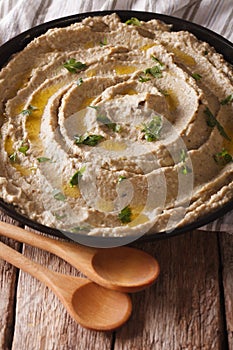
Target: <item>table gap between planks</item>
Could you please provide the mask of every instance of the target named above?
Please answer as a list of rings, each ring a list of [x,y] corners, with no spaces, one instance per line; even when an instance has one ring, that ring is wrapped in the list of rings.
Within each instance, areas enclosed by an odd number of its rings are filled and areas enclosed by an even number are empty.
[[[127,350],[176,350],[180,349],[195,350],[199,349],[208,350],[233,350],[233,236],[226,233],[215,233],[200,231],[195,231],[168,239],[144,243],[138,241],[132,245],[146,251],[158,259],[161,269],[161,273],[155,284],[146,290],[132,295],[133,311],[131,318],[123,327],[115,332],[96,332],[84,329],[73,321],[54,294],[38,281],[25,273],[0,260],[0,311],[1,315],[0,326],[0,350]],[[81,274],[68,264],[53,255],[2,237],[1,240],[31,259],[59,272],[75,275]],[[0,212],[0,219],[19,226],[19,224]]]

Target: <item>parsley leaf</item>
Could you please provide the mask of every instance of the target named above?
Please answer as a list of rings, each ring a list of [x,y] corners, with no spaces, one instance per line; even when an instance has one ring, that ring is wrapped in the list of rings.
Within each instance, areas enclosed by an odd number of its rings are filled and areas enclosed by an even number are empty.
[[[223,166],[233,161],[233,159],[231,155],[230,155],[226,149],[222,149],[222,151],[218,153],[216,153],[213,157],[216,162],[217,163],[222,166]]]
[[[150,68],[147,68],[144,72],[146,73],[144,74],[149,74],[156,78],[160,78],[162,77],[162,73],[161,68],[159,65],[157,65]]]
[[[107,45],[107,38],[106,37],[101,41],[100,42],[100,46],[102,47],[106,45]]]
[[[124,176],[119,176],[118,181],[118,183],[120,183],[127,178]]]
[[[17,162],[17,152],[15,152],[10,155],[9,156],[10,161],[13,163]]]
[[[147,123],[143,124],[143,127],[142,132],[145,132],[144,137],[148,142],[152,142],[158,140],[160,136],[162,127],[162,120],[160,116],[156,115],[155,115],[151,121]]]
[[[229,95],[219,103],[221,103],[221,105],[226,105],[231,102],[233,101],[233,94]]]
[[[69,183],[71,187],[77,186],[79,182],[79,181],[83,174],[86,169],[86,168],[84,165],[80,170],[76,171],[74,175],[71,178]]]
[[[151,55],[152,60],[156,62],[162,67],[165,65],[158,59],[158,58],[153,55]]]
[[[82,85],[83,81],[83,79],[81,76],[76,82],[76,83],[78,86]]]
[[[36,159],[39,161],[37,162],[41,163],[50,161],[52,159],[45,157],[40,157]]]
[[[105,138],[101,135],[99,135],[91,134],[93,135],[85,134],[80,136],[78,135],[76,135],[74,136],[75,140],[75,144],[82,144],[90,146],[95,146]]]
[[[66,199],[65,195],[61,192],[59,190],[55,190],[53,193],[54,200],[55,199],[61,201],[65,201]]]
[[[132,221],[132,212],[130,207],[128,206],[126,206],[126,207],[122,209],[120,213],[119,212],[118,217],[122,223],[128,223]]]
[[[204,111],[205,115],[206,113],[207,118],[206,123],[207,121],[207,125],[213,128],[216,126],[221,136],[222,136],[229,141],[231,141],[231,138],[228,136],[223,127],[212,113],[208,107],[207,106],[205,110]]]
[[[139,20],[135,17],[131,17],[131,19],[127,20],[125,23],[128,25],[141,26],[141,24],[140,20]]]
[[[98,115],[96,119],[97,121],[98,122],[99,122],[105,125],[110,129],[116,132],[120,131],[119,130],[119,126],[115,123],[110,120],[106,115]]]
[[[203,77],[198,73],[193,73],[192,76],[196,81],[198,81]]]
[[[141,74],[138,79],[139,82],[143,83],[152,80],[148,77],[143,77]]]
[[[76,60],[75,58],[72,58],[70,59],[63,64],[63,67],[67,69],[69,72],[73,73],[77,73],[78,71],[85,70],[87,68],[86,64]]]
[[[186,163],[187,153],[183,148],[180,152],[180,162],[182,163],[181,170],[182,174],[187,175],[187,174],[192,172],[192,170],[188,167]]]
[[[22,141],[21,145],[18,149],[18,151],[22,153],[26,156],[26,152],[28,151],[29,147],[29,146],[28,142],[24,141]]]
[[[22,114],[26,116],[27,116],[31,115],[33,111],[38,110],[38,108],[34,106],[30,105],[29,105],[27,109],[21,111],[21,115]]]

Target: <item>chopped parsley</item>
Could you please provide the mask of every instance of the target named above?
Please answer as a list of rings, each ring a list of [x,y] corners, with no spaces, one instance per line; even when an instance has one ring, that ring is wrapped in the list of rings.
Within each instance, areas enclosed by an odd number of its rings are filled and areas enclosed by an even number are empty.
[[[192,172],[190,168],[188,167],[186,163],[187,153],[183,148],[180,152],[180,162],[182,163],[181,170],[182,174],[187,175],[187,174]]]
[[[140,20],[135,17],[132,17],[124,23],[126,23],[128,25],[141,26],[141,24]]]
[[[29,146],[28,142],[24,141],[22,141],[21,145],[18,149],[18,151],[22,153],[26,156],[26,152],[29,150]]]
[[[38,162],[41,163],[47,162],[51,160],[50,158],[44,157],[41,157],[37,158]]]
[[[83,167],[79,170],[75,172],[75,173],[71,178],[69,183],[71,187],[77,186],[79,182],[79,181],[83,174],[86,169],[85,165],[84,167]]]
[[[63,67],[67,69],[70,73],[77,73],[79,71],[85,70],[87,68],[86,64],[76,60],[75,58],[72,58],[70,59],[63,64]]]
[[[146,75],[149,74],[153,76],[155,78],[161,78],[162,76],[162,69],[160,65],[156,65],[150,68],[147,68],[144,72]]]
[[[216,162],[217,163],[222,166],[223,166],[233,161],[233,158],[232,157],[226,149],[222,149],[222,151],[218,153],[216,153],[213,157]]]
[[[82,85],[83,81],[83,79],[81,76],[76,82],[76,83],[78,86]]]
[[[203,77],[198,73],[193,73],[192,76],[196,81],[198,81]]]
[[[31,115],[33,111],[38,110],[38,108],[34,106],[30,105],[29,105],[27,109],[21,111],[21,115],[22,114],[26,116],[27,116]]]
[[[222,136],[229,141],[231,141],[231,138],[228,136],[223,127],[212,113],[208,107],[207,106],[205,110],[204,111],[205,115],[206,113],[207,118],[206,122],[209,127],[214,128],[216,126],[221,136]]]
[[[229,95],[219,103],[221,103],[221,105],[226,105],[231,102],[233,101],[233,94]]]
[[[152,142],[158,140],[160,137],[162,126],[162,120],[160,116],[156,115],[155,115],[150,122],[146,123],[143,124],[143,127],[142,132],[144,132],[144,137],[148,142]]]
[[[110,120],[106,115],[97,115],[97,119],[96,117],[97,122],[99,122],[105,125],[110,129],[116,132],[120,131],[119,130],[119,125],[118,125]]]
[[[124,176],[119,176],[118,181],[118,183],[120,183],[127,178]]]
[[[75,142],[75,144],[79,145],[81,144],[91,146],[95,146],[105,138],[101,135],[97,135],[93,134],[92,135],[88,134],[83,134],[85,135],[76,135],[74,136]]]
[[[100,46],[102,47],[106,45],[107,45],[107,38],[106,37],[101,41],[100,42]]]
[[[143,83],[152,80],[148,77],[143,77],[141,74],[138,79],[139,82]]]
[[[55,190],[53,193],[54,200],[55,199],[59,201],[65,201],[66,199],[65,195],[61,192],[59,190]]]
[[[56,213],[53,214],[57,220],[61,220],[67,217],[67,215],[66,214],[60,215]]]
[[[165,65],[158,59],[158,58],[153,55],[151,55],[152,60],[156,62],[162,67]]]
[[[132,212],[130,207],[128,206],[126,206],[126,207],[122,209],[120,213],[119,212],[118,217],[122,223],[128,223],[132,221]]]
[[[15,163],[17,160],[17,152],[15,152],[10,155],[9,156],[10,161],[13,163]]]

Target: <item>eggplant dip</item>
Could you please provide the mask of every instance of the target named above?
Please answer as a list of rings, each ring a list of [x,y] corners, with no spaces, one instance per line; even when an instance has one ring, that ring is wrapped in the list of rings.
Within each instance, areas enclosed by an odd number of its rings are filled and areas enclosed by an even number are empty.
[[[31,42],[20,52],[14,55],[0,73],[0,123],[1,127],[0,152],[0,181],[1,197],[5,202],[13,204],[18,212],[42,224],[62,230],[90,235],[113,236],[166,231],[192,222],[230,201],[233,196],[233,122],[233,71],[230,65],[211,47],[187,31],[173,32],[171,27],[157,20],[145,22],[132,18],[123,24],[116,14],[100,17],[89,17],[68,27],[51,29]]]

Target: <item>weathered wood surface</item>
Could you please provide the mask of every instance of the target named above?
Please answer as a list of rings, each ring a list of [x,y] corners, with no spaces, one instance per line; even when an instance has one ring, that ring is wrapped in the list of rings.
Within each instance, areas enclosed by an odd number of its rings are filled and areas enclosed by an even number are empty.
[[[4,261],[0,259],[0,321],[0,349],[7,350],[11,348],[11,344],[13,336],[14,328],[14,322],[15,312],[14,308],[15,304],[15,296],[17,284],[17,277],[18,273],[16,268]],[[13,248],[19,250],[20,248],[20,244],[9,239],[1,238],[1,241],[9,245]],[[18,224],[8,217],[7,217],[0,211],[0,220],[5,221],[11,223]]]
[[[228,338],[229,350],[233,350],[233,235],[227,234],[219,234],[220,240],[220,246],[222,265],[222,278],[224,297],[224,302],[225,312],[227,316],[226,319],[226,325]]]
[[[199,349],[208,350],[233,350],[233,242],[233,236],[196,231],[192,233],[170,239],[149,243],[137,243],[136,246],[154,255],[159,261],[161,268],[161,273],[155,284],[145,291],[133,294],[133,313],[131,319],[119,330],[114,333],[105,333],[89,331],[82,328],[71,319],[53,293],[32,277],[20,271],[18,280],[16,269],[1,261],[0,268],[1,289],[0,294],[1,325],[0,338],[0,349],[27,350],[83,350],[129,350],[176,350],[180,349],[195,350]],[[30,258],[54,270],[69,274],[79,274],[76,270],[60,259],[50,254],[28,246],[23,246],[23,253]],[[11,246],[19,249],[20,245],[10,241]]]

